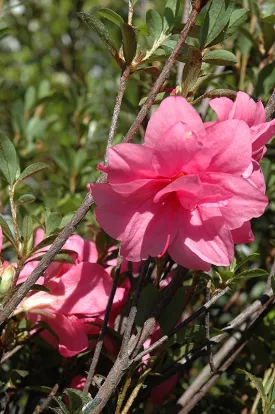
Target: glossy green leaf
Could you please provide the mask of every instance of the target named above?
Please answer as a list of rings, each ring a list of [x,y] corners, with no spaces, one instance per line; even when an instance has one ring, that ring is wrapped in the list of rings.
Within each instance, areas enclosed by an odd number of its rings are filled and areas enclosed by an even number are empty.
[[[149,31],[150,36],[154,39],[156,40],[159,39],[163,29],[163,25],[162,18],[159,13],[155,10],[148,10],[147,14],[146,15],[146,21]]]
[[[179,0],[167,0],[166,5],[165,3],[164,15],[163,28],[165,32],[169,29],[173,27],[175,23],[175,19],[178,13],[179,8],[180,4]]]
[[[220,66],[233,65],[239,62],[236,57],[233,53],[232,53],[226,50],[222,50],[218,49],[216,50],[212,50],[206,51],[206,52],[203,57],[203,62],[211,64],[222,65]]]
[[[31,217],[32,216],[25,216],[23,220],[22,228],[22,232],[23,240],[27,242],[31,237],[32,239],[33,233],[33,221]]]
[[[34,202],[36,198],[31,194],[25,194],[21,196],[20,196],[16,204],[17,206],[17,207],[22,205],[24,204],[28,204]]]
[[[45,235],[46,237],[50,235],[55,232],[58,228],[61,222],[62,218],[58,213],[52,213],[46,218],[45,225],[46,231]]]
[[[264,23],[275,24],[275,14],[269,16],[267,16],[263,18],[262,19],[262,20]]]
[[[122,33],[123,51],[125,60],[127,65],[131,64],[136,54],[137,44],[136,34],[135,31],[132,26],[124,22],[120,25]]]
[[[82,410],[82,414],[90,414],[92,410],[98,406],[100,404],[101,400],[102,399],[96,398],[90,401],[85,405],[83,406]]]
[[[13,144],[12,143],[8,137],[1,131],[0,132],[0,169],[3,175],[9,184],[12,185],[14,182],[16,178],[17,172],[19,170],[19,166],[18,164],[16,151]]]
[[[115,44],[108,30],[104,24],[98,19],[94,16],[83,12],[79,12],[81,13],[78,13],[79,17],[91,28],[95,31],[114,57],[118,55],[118,53]]]
[[[76,389],[72,388],[68,388],[64,391],[67,395],[69,400],[69,408],[71,413],[78,414],[82,414],[82,410],[83,406],[84,406],[91,402],[91,398],[88,394]]]
[[[5,236],[12,244],[14,247],[16,244],[14,238],[8,224],[7,223],[1,215],[0,216],[0,225],[2,229],[2,231]]]
[[[44,285],[37,284],[33,284],[30,289],[30,291],[41,291],[49,293],[51,293],[51,290]]]
[[[112,22],[120,27],[120,26],[124,21],[122,17],[112,10],[108,8],[102,8],[97,11],[97,13],[99,16],[104,18]]]
[[[200,73],[202,62],[202,58],[200,50],[194,47],[189,47],[188,52],[188,58],[183,71],[182,76],[183,82],[181,88],[182,86],[182,92],[183,96],[187,96],[188,92],[191,91],[196,83],[198,77]]]
[[[57,234],[53,234],[52,236],[46,237],[32,249],[32,253],[34,253],[41,249],[50,245],[51,245],[56,238],[57,236]]]
[[[234,4],[232,0],[213,0],[210,4],[207,11],[202,27],[201,32],[201,37],[200,44],[202,49],[211,44],[213,45],[215,40],[225,28],[228,23],[234,8]]]
[[[255,277],[259,277],[268,276],[268,272],[262,269],[251,269],[242,272],[237,275],[234,276],[234,280],[245,280],[250,279]]]
[[[44,169],[48,168],[48,165],[44,163],[40,162],[29,165],[23,171],[19,176],[17,180],[17,182],[19,182],[30,176],[31,176],[39,172]]]
[[[262,404],[263,412],[264,413],[266,413],[267,396],[266,395],[263,383],[261,379],[253,375],[245,370],[241,369],[237,369],[236,373],[244,374],[249,378],[251,382],[254,386],[258,392],[260,396]]]
[[[237,9],[232,12],[229,21],[225,28],[213,41],[208,44],[208,47],[218,44],[222,42],[228,38],[236,33],[239,28],[242,28],[248,17],[248,10],[242,9]]]

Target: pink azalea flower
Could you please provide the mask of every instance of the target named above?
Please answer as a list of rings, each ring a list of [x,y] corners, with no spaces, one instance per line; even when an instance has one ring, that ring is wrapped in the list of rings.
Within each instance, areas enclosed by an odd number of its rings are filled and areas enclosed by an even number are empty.
[[[180,375],[181,374],[177,373],[170,377],[152,390],[150,397],[155,407],[159,407],[162,406],[165,401],[171,394],[175,388],[177,384]]]
[[[236,119],[222,121],[206,127],[195,110],[184,98],[176,96],[165,99],[149,121],[146,132],[144,145],[122,143],[109,149],[109,167],[98,166],[108,173],[108,184],[92,184],[90,188],[97,206],[95,211],[98,222],[107,233],[116,239],[121,240],[121,254],[128,260],[137,261],[146,259],[149,255],[153,257],[161,255],[167,251],[174,261],[188,268],[209,271],[211,264],[226,266],[232,262],[234,254],[234,239],[242,237],[247,241],[251,241],[251,229],[248,221],[254,217],[258,217],[263,213],[268,201],[262,190],[263,184],[256,171],[252,171],[248,178],[242,176],[251,164],[252,154],[252,142],[250,128],[244,121]],[[237,228],[241,234],[236,234]]]
[[[41,291],[30,293],[23,301],[16,312],[26,312],[26,316],[35,322],[44,321],[50,326],[57,336],[57,339],[44,330],[42,336],[55,347],[58,343],[59,353],[66,357],[71,357],[88,348],[88,334],[93,331],[90,323],[104,316],[112,285],[112,279],[105,269],[100,264],[90,263],[96,259],[96,251],[92,242],[84,241],[80,236],[74,235],[66,243],[65,248],[76,251],[75,264],[52,263],[43,277],[38,282],[48,288],[50,292]],[[125,289],[120,287],[116,292],[112,313],[115,314],[122,305]],[[20,282],[24,280],[37,264],[37,262],[31,262],[25,266]]]
[[[250,129],[252,142],[252,153],[253,157],[256,161],[260,161],[266,151],[265,145],[275,134],[275,119],[269,122],[266,122],[265,111],[261,101],[256,102],[245,93],[240,91],[238,91],[236,99],[234,103],[231,99],[225,97],[212,99],[209,103],[218,116],[217,122],[221,122],[227,120],[237,119],[246,122]]]

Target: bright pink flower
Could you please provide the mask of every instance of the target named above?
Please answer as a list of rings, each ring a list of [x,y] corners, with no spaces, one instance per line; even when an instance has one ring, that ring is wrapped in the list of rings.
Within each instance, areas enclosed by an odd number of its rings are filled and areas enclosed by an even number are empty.
[[[72,380],[70,384],[70,388],[73,388],[79,390],[83,390],[85,386],[87,378],[83,376],[79,375],[76,375]]]
[[[204,270],[209,270],[211,264],[226,266],[230,264],[234,255],[234,243],[232,231],[240,228],[252,218],[260,216],[264,211],[268,201],[254,178],[254,170],[248,179],[242,176],[250,166],[252,157],[252,149],[250,129],[244,121],[235,119],[222,121],[206,128],[193,107],[184,98],[176,96],[165,99],[150,120],[146,132],[144,145],[130,144],[119,144],[109,150],[109,166],[103,168],[108,174],[108,184],[91,184],[91,190],[96,203],[96,216],[99,223],[108,234],[122,242],[121,253],[127,260],[137,261],[146,259],[149,255],[155,257],[163,254],[166,250],[176,262],[188,268]],[[248,223],[242,232],[246,231],[247,241],[251,241],[251,230]]]
[[[170,377],[152,390],[150,397],[151,398],[154,405],[154,406],[158,407],[162,406],[165,401],[173,391],[177,384],[179,377],[180,373],[177,373]]]
[[[48,288],[50,292],[39,291],[29,294],[23,301],[17,311],[19,312],[23,311],[27,313],[27,317],[35,322],[44,321],[51,327],[58,337],[58,347],[59,351],[63,356],[68,357],[75,355],[88,347],[88,334],[92,330],[90,322],[104,316],[112,285],[112,279],[105,269],[100,265],[95,263],[91,263],[96,257],[93,243],[84,241],[80,236],[75,235],[70,238],[65,245],[65,248],[76,251],[75,258],[75,264],[53,263],[50,265],[44,277],[39,279],[39,283]],[[112,313],[116,313],[118,308],[121,306],[125,291],[125,288],[118,288],[116,292]],[[29,262],[26,266],[27,270],[23,271],[23,275],[20,279],[21,283],[28,275],[25,273],[33,271],[33,267],[37,266],[37,262],[32,262],[31,267]],[[43,337],[55,347],[56,339],[47,332],[43,332]]]
[[[266,151],[265,145],[275,134],[275,119],[269,122],[266,122],[265,110],[261,101],[256,102],[245,93],[240,91],[238,91],[236,99],[234,103],[231,99],[225,97],[212,99],[209,103],[218,116],[217,122],[234,119],[242,120],[247,123],[251,131],[252,147],[252,153],[253,157],[256,161],[260,161]]]

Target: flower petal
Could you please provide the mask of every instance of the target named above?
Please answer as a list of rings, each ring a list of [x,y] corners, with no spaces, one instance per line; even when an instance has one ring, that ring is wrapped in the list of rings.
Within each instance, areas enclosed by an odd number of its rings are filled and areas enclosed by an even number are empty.
[[[241,227],[233,230],[231,232],[233,239],[233,240],[235,244],[239,244],[248,243],[254,241],[254,236],[252,231],[250,222],[245,222]]]
[[[209,104],[211,107],[216,113],[218,118],[217,120],[218,122],[228,120],[229,118],[229,114],[233,106],[234,102],[230,99],[226,97],[220,97],[222,98],[217,98],[210,100]]]
[[[265,112],[263,106],[261,102],[256,103],[249,95],[241,91],[238,91],[236,99],[232,108],[229,115],[229,119],[236,119],[245,121],[249,127],[250,127],[259,123],[265,122]]]
[[[206,147],[210,149],[213,157],[207,170],[212,173],[213,171],[235,174],[242,174],[251,163],[252,152],[250,130],[246,124],[242,121],[236,120],[231,120],[214,124],[207,129]]]
[[[189,126],[192,131],[198,136],[204,136],[204,126],[201,119],[195,110],[183,97],[176,96],[174,97],[169,97],[163,100],[160,106],[151,117],[148,124],[145,135],[145,145],[148,146],[153,147],[162,143],[162,137],[166,131],[177,123],[180,122],[184,123]]]

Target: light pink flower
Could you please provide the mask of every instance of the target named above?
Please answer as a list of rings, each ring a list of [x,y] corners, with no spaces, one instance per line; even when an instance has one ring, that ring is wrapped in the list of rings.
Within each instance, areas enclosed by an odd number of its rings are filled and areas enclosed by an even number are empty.
[[[137,261],[146,259],[149,255],[155,257],[163,254],[166,250],[176,262],[191,269],[209,270],[211,264],[228,266],[234,257],[234,239],[245,235],[247,241],[251,241],[251,230],[248,222],[251,218],[260,216],[264,211],[268,201],[259,185],[253,170],[248,179],[242,176],[251,164],[252,154],[252,140],[249,126],[243,121],[235,119],[218,122],[206,128],[196,111],[184,98],[178,96],[166,98],[150,119],[146,132],[144,145],[130,144],[119,144],[109,150],[109,167],[98,167],[108,173],[108,184],[91,184],[91,191],[97,206],[95,211],[98,222],[107,233],[122,242],[121,253],[127,260]],[[234,234],[238,228],[242,235]]]
[[[218,116],[217,122],[234,119],[242,120],[247,123],[251,131],[252,147],[252,153],[253,157],[256,161],[260,161],[266,151],[265,145],[275,134],[275,119],[269,122],[266,122],[265,110],[261,101],[256,102],[245,93],[241,91],[238,91],[236,99],[234,103],[231,99],[225,97],[212,99],[209,103]]]
[[[27,317],[35,322],[44,321],[50,326],[57,336],[57,339],[45,331],[42,336],[55,347],[58,338],[58,350],[64,357],[70,357],[88,348],[88,334],[93,330],[90,323],[104,316],[112,285],[112,279],[105,269],[99,264],[91,263],[96,257],[96,251],[92,242],[84,241],[80,236],[74,235],[67,241],[65,248],[75,251],[75,264],[52,263],[43,277],[38,282],[48,288],[50,292],[39,291],[29,294],[23,301],[16,312],[26,312]],[[116,313],[121,306],[125,292],[125,288],[118,288],[115,295],[112,313]],[[37,262],[28,263],[19,282],[24,280],[37,264]]]

